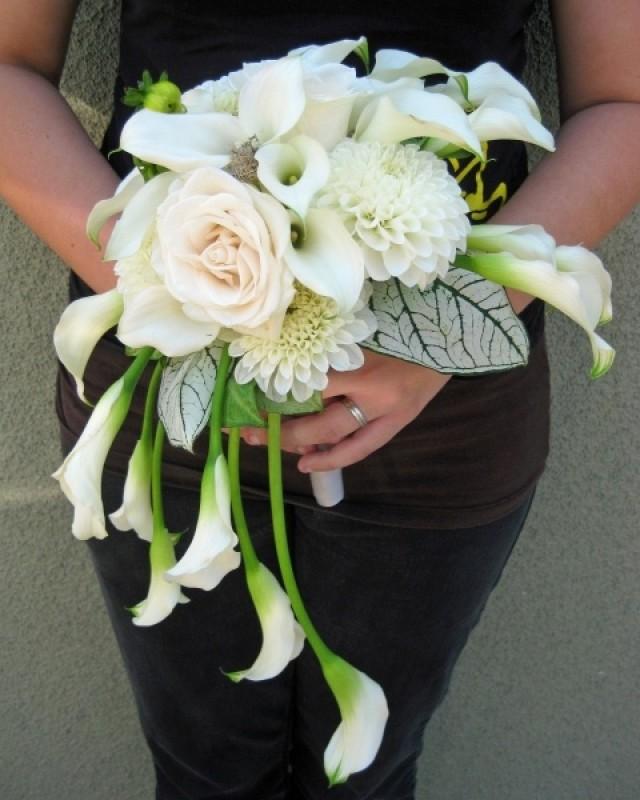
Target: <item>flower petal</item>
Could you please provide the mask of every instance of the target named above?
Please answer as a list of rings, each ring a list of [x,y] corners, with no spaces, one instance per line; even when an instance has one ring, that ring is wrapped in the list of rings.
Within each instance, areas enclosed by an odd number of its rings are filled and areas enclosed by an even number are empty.
[[[118,260],[135,255],[142,245],[155,218],[157,209],[167,195],[169,187],[176,177],[173,173],[167,172],[159,175],[147,182],[132,198],[124,209],[120,218],[115,224],[105,250],[105,260]]]
[[[289,52],[289,56],[301,56],[304,62],[314,66],[318,66],[326,64],[342,62],[349,54],[366,43],[366,37],[362,36],[358,39],[344,39],[324,45],[311,45],[300,47]]]
[[[382,49],[376,52],[375,63],[370,78],[387,82],[404,77],[413,77],[422,78],[436,74],[450,74],[450,70],[434,59],[421,57],[409,52],[393,49]]]
[[[150,163],[159,165],[178,173],[204,166],[224,167],[228,163],[232,149],[245,139],[238,119],[231,114],[211,112],[206,113],[168,114],[143,109],[132,116],[123,127],[120,142],[122,148],[130,154]]]
[[[302,115],[305,104],[305,94],[303,84],[303,71],[301,59],[297,57],[290,57],[266,64],[248,79],[240,91],[239,104],[239,119],[247,138],[255,136],[260,143],[267,143],[291,130]]]
[[[179,302],[172,297],[164,286],[150,286],[126,297],[125,307],[118,328],[118,337],[124,344],[134,348],[149,346],[170,357],[183,356],[198,351],[211,344],[217,336],[220,326],[216,323],[195,321],[185,315]]]
[[[141,539],[151,542],[153,530],[153,516],[151,504],[151,451],[150,442],[140,439],[137,443],[129,462],[123,493],[123,502],[120,508],[109,515],[109,519],[116,529],[121,531],[134,530]]]
[[[554,258],[556,250],[555,240],[539,225],[503,225],[490,223],[474,225],[470,228],[467,237],[467,247],[470,251],[479,250],[486,253],[492,253],[507,252],[519,258],[532,260],[539,259],[551,262]]]
[[[482,142],[500,139],[509,139],[532,143],[550,151],[555,150],[553,135],[537,120],[524,100],[501,92],[496,92],[487,96],[480,105],[467,117],[475,133]]]
[[[52,477],[58,481],[63,492],[74,507],[74,517],[72,525],[72,533],[77,539],[103,538],[107,536],[101,492],[101,481],[105,458],[125,416],[117,413],[123,393],[124,381],[121,377],[100,398],[75,446]]]
[[[261,562],[255,567],[247,572],[247,582],[260,622],[263,640],[260,652],[252,666],[244,670],[226,673],[235,683],[245,679],[256,681],[265,680],[280,674],[290,661],[297,657],[301,651],[304,643],[304,634],[299,624],[295,621],[288,596],[273,575]]]
[[[123,300],[119,292],[115,289],[107,292],[78,299],[69,305],[64,311],[54,331],[54,345],[59,359],[65,367],[74,377],[79,397],[85,402],[83,376],[86,365],[93,350],[98,341],[106,332],[117,324],[123,309]]]
[[[231,526],[228,470],[224,456],[220,455],[216,460],[213,470],[213,477],[206,468],[202,482],[200,508],[196,528],[190,545],[178,563],[166,571],[165,576],[167,580],[191,587],[209,590],[217,586],[225,575],[240,564],[240,554],[233,549],[237,543],[237,537]]]
[[[285,260],[295,277],[304,285],[318,294],[333,298],[343,312],[349,310],[357,303],[364,282],[364,260],[361,250],[347,231],[337,213],[328,209],[310,209],[305,220],[305,231],[303,244],[299,247],[289,246],[285,255]]]
[[[352,94],[329,100],[321,101],[308,99],[303,113],[293,131],[313,138],[328,151],[332,149],[347,136],[350,126],[350,121],[356,95]]]
[[[286,206],[294,210],[303,219],[316,192],[323,187],[329,177],[330,169],[328,154],[320,144],[307,136],[298,135],[285,144],[270,144],[259,149],[255,155],[259,165],[257,170],[258,178],[271,194]]]
[[[159,623],[169,615],[178,603],[185,603],[190,601],[182,594],[180,585],[171,583],[165,579],[164,572],[175,563],[175,555],[173,542],[171,536],[166,528],[159,526],[154,527],[150,550],[151,577],[147,597],[130,610],[134,616],[133,622],[136,626],[145,627]]]
[[[134,169],[127,175],[119,185],[113,197],[100,201],[94,206],[87,220],[86,231],[88,238],[99,248],[99,235],[102,228],[109,218],[121,212],[128,204],[135,195],[144,185],[144,180],[138,169]]]
[[[367,141],[391,144],[418,137],[436,137],[480,155],[481,151],[480,141],[469,123],[467,116],[461,108],[448,97],[414,89],[402,89],[377,99],[364,108],[358,120],[354,137],[358,141]]]
[[[339,706],[342,720],[332,737],[325,751],[324,758],[324,769],[332,786],[346,781],[351,774],[363,770],[371,764],[379,750],[388,716],[388,705],[383,691],[380,685],[339,657],[332,654],[331,658],[322,663],[322,670]]]

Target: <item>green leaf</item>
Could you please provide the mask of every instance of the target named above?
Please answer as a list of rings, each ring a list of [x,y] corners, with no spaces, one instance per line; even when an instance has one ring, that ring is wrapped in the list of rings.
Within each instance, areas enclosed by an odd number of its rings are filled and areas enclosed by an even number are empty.
[[[378,322],[378,330],[361,345],[377,352],[427,366],[445,374],[479,374],[506,370],[527,363],[529,346],[526,330],[510,305],[503,287],[483,279],[474,273],[458,268],[451,268],[444,280],[438,280],[426,290],[406,287],[396,279],[385,282],[374,282],[370,304]]]
[[[194,441],[207,424],[211,411],[212,394],[214,389],[218,362],[221,352],[221,346],[213,345],[199,352],[183,357],[169,359],[163,373],[158,396],[158,413],[171,444],[192,452]]]
[[[258,390],[255,381],[244,384],[239,384],[232,375],[227,383],[223,416],[223,427],[229,428],[250,426],[255,427],[266,427],[266,421],[261,414],[257,394]]]
[[[266,413],[277,413],[288,416],[300,415],[321,412],[324,407],[321,392],[315,391],[309,400],[302,402],[297,401],[291,397],[287,398],[284,402],[276,402],[269,399],[259,388],[257,391],[259,408]]]

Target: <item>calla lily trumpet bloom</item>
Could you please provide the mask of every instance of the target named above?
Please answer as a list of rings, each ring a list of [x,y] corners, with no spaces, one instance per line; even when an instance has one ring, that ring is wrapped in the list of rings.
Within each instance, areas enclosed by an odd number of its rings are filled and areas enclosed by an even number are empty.
[[[361,250],[346,229],[338,213],[330,209],[310,208],[297,241],[289,245],[284,255],[285,263],[298,281],[316,293],[334,299],[341,311],[348,311],[355,307],[359,299],[365,277],[364,257]]]
[[[141,539],[151,542],[153,531],[153,516],[151,502],[151,471],[152,443],[149,436],[138,440],[129,462],[123,493],[123,502],[120,508],[109,515],[109,519],[115,528],[122,531],[134,530]]]
[[[205,590],[210,590],[219,584],[226,574],[240,565],[240,554],[234,548],[238,541],[231,525],[231,512],[228,471],[226,461],[223,455],[218,455],[212,468],[209,461],[206,465],[202,481],[199,516],[193,538],[187,550],[178,563],[167,569],[165,576],[167,581]]]
[[[75,446],[52,477],[58,480],[63,492],[74,506],[74,516],[71,533],[79,539],[103,538],[107,536],[104,511],[101,494],[101,482],[104,463],[110,448],[128,412],[136,384],[152,353],[150,348],[140,353],[125,375],[113,384],[101,397]]]
[[[148,594],[145,599],[130,609],[133,616],[133,622],[136,626],[145,627],[159,623],[169,615],[178,603],[186,603],[190,601],[183,595],[179,585],[165,580],[165,573],[175,562],[174,544],[171,535],[163,525],[155,524],[150,549],[151,576]]]
[[[595,328],[611,319],[611,279],[600,260],[595,254],[580,246],[559,246],[550,251],[550,237],[538,226],[505,226],[502,234],[499,225],[473,226],[467,240],[468,254],[457,258],[457,264],[501,285],[528,293],[543,300],[558,309],[583,328],[588,334],[593,352],[593,366],[591,372],[593,378],[603,375],[613,363],[615,351],[595,332]]]
[[[406,88],[391,92],[371,101],[363,110],[357,122],[354,137],[356,141],[395,144],[409,139],[423,137],[432,137],[440,139],[481,156],[481,144],[470,124],[467,116],[457,103],[445,96],[418,89]]]
[[[83,376],[88,361],[98,341],[106,332],[117,324],[123,312],[123,299],[116,289],[76,300],[65,309],[54,331],[54,344],[58,358],[75,379],[79,397],[85,402]]]
[[[235,682],[239,682],[245,679],[255,681],[265,680],[280,674],[290,661],[296,658],[301,651],[304,643],[304,634],[301,627],[295,620],[288,597],[272,573],[259,561],[247,569],[247,583],[261,626],[263,641],[259,655],[250,668],[225,674]]]
[[[377,753],[381,743],[389,713],[386,698],[380,685],[335,654],[331,654],[321,660],[323,674],[338,703],[342,720],[332,737],[324,753],[324,768],[331,786],[345,782],[351,774],[363,770],[371,764]]]
[[[325,184],[329,176],[330,170],[329,158],[323,147],[311,137],[299,135],[284,143],[276,143],[264,146],[255,154],[258,163],[257,174],[258,178],[265,188],[278,200],[304,218],[314,196]]]

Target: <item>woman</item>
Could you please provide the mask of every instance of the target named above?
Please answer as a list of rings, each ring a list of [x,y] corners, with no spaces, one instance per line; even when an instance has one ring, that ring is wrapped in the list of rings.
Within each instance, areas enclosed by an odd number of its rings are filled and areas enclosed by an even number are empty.
[[[348,502],[330,523],[315,511],[293,511],[305,506],[306,483],[289,467],[298,574],[314,617],[322,620],[335,648],[381,681],[388,693],[393,716],[377,763],[330,796],[409,797],[422,727],[440,699],[454,661],[497,578],[523,522],[544,453],[530,432],[544,433],[545,418],[536,407],[511,433],[517,466],[495,444],[515,421],[474,411],[473,397],[491,406],[491,398],[545,399],[544,351],[538,337],[538,360],[520,376],[464,382],[370,354],[362,371],[333,377],[326,397],[345,396],[360,406],[370,423],[361,429],[342,404],[330,404],[324,413],[285,424],[284,445],[293,452],[306,451],[298,465],[302,472],[354,465],[346,474]],[[144,558],[132,539],[95,545],[95,555],[137,694],[158,773],[158,797],[265,797],[324,797],[326,792],[320,766],[322,750],[337,719],[307,653],[279,682],[241,688],[215,682],[215,667],[249,664],[255,643],[246,629],[234,641],[232,628],[251,623],[250,608],[236,609],[240,580],[208,598],[196,597],[189,612],[138,638],[120,611],[133,582],[144,586]],[[597,3],[557,2],[554,11],[561,70],[564,123],[557,149],[493,218],[496,222],[541,222],[561,242],[594,245],[637,200],[639,179],[632,152],[640,125],[632,40],[640,12],[622,1],[602,11]],[[111,193],[118,178],[88,142],[50,84],[58,78],[75,3],[8,2],[2,14],[0,89],[9,122],[2,131],[1,194],[95,291],[110,288],[113,279],[84,238],[84,220],[93,202]],[[286,8],[268,8],[276,27],[249,35],[241,14],[259,14],[254,8],[236,9],[237,20],[226,19],[227,62],[214,60],[214,48],[195,47],[195,22],[211,38],[204,4],[186,3],[172,20],[172,4],[125,2],[123,66],[130,83],[138,77],[132,63],[135,43],[144,68],[160,57],[183,86],[236,66],[242,59],[259,58],[300,43],[370,33],[373,47],[398,46],[435,56],[451,66],[468,69],[479,61],[499,57],[515,70],[521,66],[518,35],[529,4],[493,3],[482,21],[460,13],[463,4],[447,3],[425,14],[425,29],[437,18],[437,41],[430,41],[427,30],[398,30],[391,4],[366,17],[322,7],[322,14],[305,28],[282,24]],[[174,455],[168,470],[180,485],[173,497],[174,530],[191,523],[194,464]],[[104,360],[93,370],[95,393],[117,367],[117,355],[105,348]],[[253,527],[267,553],[268,525],[265,509],[257,501],[252,509]],[[81,414],[62,386],[64,421],[76,434]],[[510,189],[520,181],[519,151],[509,149],[504,156]],[[263,485],[259,456],[252,456],[245,480],[258,494]],[[179,51],[168,42],[163,26],[189,29]],[[108,481],[109,509],[119,505],[120,482],[116,476]],[[470,34],[481,21],[486,27],[481,48],[469,49]],[[111,460],[113,471],[122,471],[126,450],[124,443]],[[540,337],[539,309],[526,317],[531,332]],[[47,118],[48,140],[39,138],[37,121]],[[516,310],[526,309],[529,298],[512,294]],[[214,643],[216,619],[230,627]],[[285,792],[287,760],[293,767],[292,786]],[[121,577],[134,558],[141,573]],[[345,587],[352,607],[342,621]],[[482,420],[480,442],[469,443],[469,430],[477,434]],[[261,443],[259,431],[246,431],[246,438]],[[251,727],[242,711],[244,702],[252,711]],[[491,486],[511,479],[512,491]],[[403,591],[387,601],[401,579]],[[334,446],[325,452],[314,447],[327,442]],[[417,17],[407,6],[405,19]],[[298,701],[290,714],[292,692]]]

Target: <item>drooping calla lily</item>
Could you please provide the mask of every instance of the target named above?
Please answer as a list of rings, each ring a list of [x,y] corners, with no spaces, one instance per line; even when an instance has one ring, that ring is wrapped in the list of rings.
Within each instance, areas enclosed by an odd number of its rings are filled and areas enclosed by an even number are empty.
[[[360,296],[365,275],[363,253],[346,229],[338,213],[330,209],[310,208],[300,231],[298,239],[289,246],[284,256],[285,262],[297,280],[316,293],[334,299],[342,311],[350,311],[356,304]]]
[[[123,494],[123,502],[120,508],[108,516],[114,527],[121,531],[134,530],[141,539],[151,542],[153,530],[153,517],[151,503],[151,439],[140,438],[137,443],[129,461]]]
[[[172,583],[165,579],[166,570],[170,569],[176,561],[172,536],[164,526],[155,523],[150,548],[151,577],[147,597],[141,602],[129,609],[133,615],[133,622],[136,626],[145,627],[157,624],[166,618],[173,610],[177,604],[189,602],[188,598],[182,594],[179,584]]]
[[[121,136],[121,147],[134,156],[176,172],[190,171],[202,166],[222,168],[229,164],[234,150],[247,142],[266,144],[282,136],[292,129],[301,117],[305,104],[301,58],[291,57],[261,64],[253,69],[239,91],[237,116],[227,113],[210,112],[206,113],[166,114],[143,110],[133,115],[124,126]]]
[[[193,538],[187,550],[177,564],[168,569],[165,576],[168,581],[203,590],[210,590],[217,586],[226,574],[240,565],[240,554],[234,548],[238,541],[231,524],[231,513],[228,472],[225,457],[220,453],[213,464],[209,458],[202,477],[199,515]]]
[[[260,681],[279,675],[289,662],[297,657],[301,651],[304,643],[304,634],[301,627],[295,620],[288,597],[272,573],[259,561],[246,570],[247,583],[260,623],[263,640],[260,652],[252,666],[247,669],[226,673],[235,683],[244,680]]]
[[[107,292],[78,299],[69,305],[64,311],[54,331],[54,346],[60,361],[75,379],[78,395],[85,403],[83,375],[88,361],[98,341],[106,332],[117,324],[121,316],[123,308],[122,297],[116,289]]]
[[[380,746],[389,712],[387,702],[383,691],[379,684],[338,656],[333,653],[321,659],[321,665],[324,676],[338,704],[342,718],[324,753],[324,768],[331,786],[345,782],[351,774],[363,770],[372,763]]]
[[[123,493],[123,502],[118,510],[109,515],[110,520],[114,527],[123,531],[133,529],[141,539],[151,542],[154,526],[152,503],[152,470],[154,413],[164,365],[163,360],[158,360],[147,390],[141,435],[130,458]]]
[[[148,348],[140,352],[125,374],[106,391],[96,405],[78,441],[53,476],[60,484],[62,490],[74,507],[72,533],[77,539],[102,538],[107,536],[101,492],[102,471],[107,454],[128,412],[135,387],[152,354],[152,349]]]
[[[538,226],[506,226],[503,239],[500,235],[500,225],[473,226],[467,240],[468,254],[455,259],[457,264],[501,285],[528,293],[545,301],[565,314],[587,332],[592,346],[594,360],[591,374],[593,378],[603,375],[613,363],[615,352],[595,331],[596,326],[611,320],[611,279],[598,256],[582,247],[557,246],[549,258],[549,236]]]
[[[373,100],[365,106],[357,122],[354,139],[358,141],[392,144],[419,137],[433,137],[438,138],[481,156],[481,147],[479,139],[473,130],[465,113],[455,102],[446,96],[408,88],[395,91]]]
[[[257,175],[264,187],[278,200],[304,218],[314,195],[326,184],[330,171],[329,158],[323,147],[311,137],[299,135],[284,143],[274,143],[260,148],[255,157],[258,163]]]

